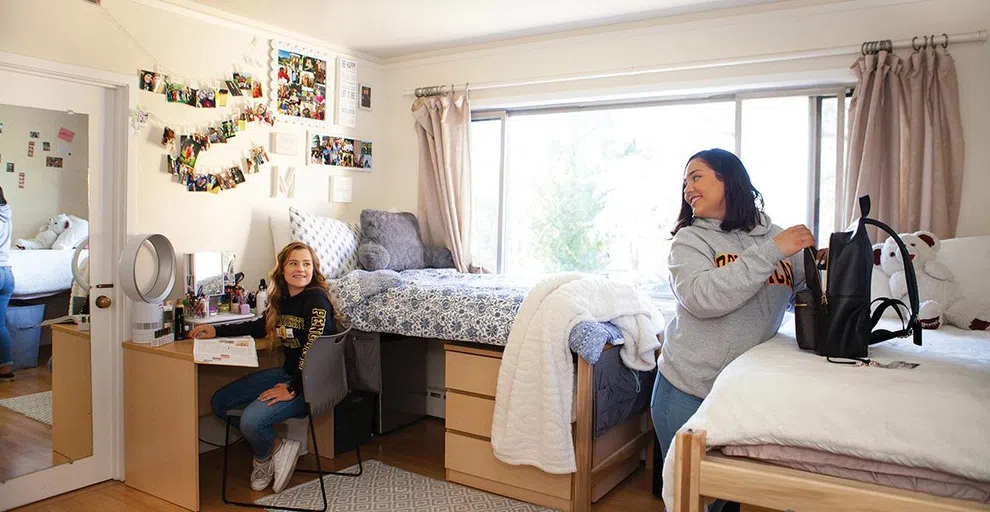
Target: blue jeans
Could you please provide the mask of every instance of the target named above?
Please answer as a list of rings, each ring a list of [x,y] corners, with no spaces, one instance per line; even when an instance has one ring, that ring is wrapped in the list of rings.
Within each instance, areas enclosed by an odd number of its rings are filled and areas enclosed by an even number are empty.
[[[656,379],[651,403],[651,414],[664,461],[677,432],[698,409],[703,400],[681,391],[672,384],[658,372],[658,378]]]
[[[14,289],[14,278],[11,267],[8,266],[4,267],[0,267],[0,367],[13,365],[12,340],[7,327],[7,308]]]
[[[667,380],[658,372],[651,401],[651,414],[654,426],[660,445],[663,460],[666,460],[667,453],[678,431],[699,408],[703,400],[680,390]],[[729,502],[722,500],[717,500],[708,508],[708,512],[718,512],[728,510]],[[732,510],[739,510],[738,505],[733,505]],[[663,469],[661,468],[655,468],[655,472]]]
[[[226,385],[214,394],[211,401],[213,411],[221,420],[226,420],[227,411],[231,409],[244,408],[239,421],[232,419],[252,447],[255,458],[265,460],[271,455],[273,444],[276,438],[275,425],[293,417],[304,417],[306,413],[306,405],[303,397],[299,394],[291,400],[270,405],[258,399],[259,395],[279,383],[288,383],[292,378],[282,367],[263,370],[247,375]]]

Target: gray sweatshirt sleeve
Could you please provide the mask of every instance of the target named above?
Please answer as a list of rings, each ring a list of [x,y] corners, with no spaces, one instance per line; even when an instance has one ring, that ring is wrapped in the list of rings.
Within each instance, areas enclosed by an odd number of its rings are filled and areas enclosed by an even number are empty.
[[[671,284],[675,297],[688,312],[699,318],[713,318],[722,316],[734,311],[755,295],[774,271],[777,264],[784,257],[772,238],[743,250],[735,261],[721,267],[715,267],[714,257],[708,244],[694,233],[683,231],[673,241],[668,264],[671,277]]]

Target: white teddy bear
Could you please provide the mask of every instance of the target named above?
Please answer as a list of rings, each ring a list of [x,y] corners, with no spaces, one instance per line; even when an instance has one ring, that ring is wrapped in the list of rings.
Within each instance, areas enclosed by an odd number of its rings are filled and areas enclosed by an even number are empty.
[[[15,244],[17,248],[30,250],[49,249],[72,249],[88,236],[88,221],[72,215],[58,214],[47,221],[40,229],[34,239],[18,239]]]
[[[941,240],[931,232],[919,231],[914,233],[899,235],[907,248],[917,279],[920,304],[918,317],[924,329],[937,329],[945,321],[962,329],[983,330],[990,328],[990,306],[978,304],[961,296],[953,274],[945,264],[937,260],[937,254],[941,248]],[[884,243],[874,245],[874,261],[889,278],[890,290],[893,298],[901,300],[907,305],[909,299],[904,264],[894,238],[888,238]]]

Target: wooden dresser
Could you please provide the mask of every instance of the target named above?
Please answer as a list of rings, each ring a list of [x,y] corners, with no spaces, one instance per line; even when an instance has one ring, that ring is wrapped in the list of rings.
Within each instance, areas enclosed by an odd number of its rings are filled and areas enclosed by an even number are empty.
[[[532,466],[513,466],[495,459],[490,441],[496,390],[502,352],[498,347],[489,348],[449,343],[445,345],[445,377],[446,399],[445,422],[445,471],[447,480],[501,495],[567,512],[590,511],[592,504],[639,467],[639,455],[652,437],[652,428],[646,420],[650,412],[613,428],[597,439],[592,438],[594,418],[593,367],[579,359],[577,366],[578,382],[576,400],[577,421],[574,425],[575,453],[578,471],[571,474],[548,474]]]
[[[77,324],[56,324],[52,326],[52,441],[53,457],[56,463],[60,463],[78,460],[93,455],[93,449],[91,344],[89,331],[79,331]]]

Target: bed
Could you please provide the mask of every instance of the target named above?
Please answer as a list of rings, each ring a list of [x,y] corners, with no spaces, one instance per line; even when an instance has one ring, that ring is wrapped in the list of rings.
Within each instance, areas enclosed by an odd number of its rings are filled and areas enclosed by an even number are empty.
[[[75,249],[61,250],[26,250],[12,249],[9,253],[9,261],[14,275],[15,285],[12,299],[23,300],[36,299],[64,292],[71,289],[73,279],[71,263]],[[89,251],[82,251],[80,258],[85,257]]]
[[[701,510],[707,498],[721,498],[775,510],[990,510],[990,356],[990,332],[963,330],[950,326],[925,331],[921,348],[902,338],[870,347],[870,358],[877,363],[900,368],[865,365],[837,365],[797,348],[791,321],[773,339],[750,350],[731,363],[716,380],[711,394],[680,432],[663,465],[665,502],[676,512]],[[985,298],[990,270],[990,236],[944,241],[940,259],[958,275],[964,295]],[[895,320],[883,319],[880,326],[890,328],[899,326]],[[919,364],[914,369],[890,364],[898,361]],[[874,295],[886,294],[881,287]]]
[[[445,349],[446,423],[445,464],[448,480],[565,511],[588,511],[593,503],[639,467],[640,455],[653,437],[647,409],[656,372],[635,372],[624,367],[613,347],[622,343],[618,329],[609,323],[583,322],[571,331],[568,343],[575,355],[576,377],[573,430],[577,470],[574,474],[552,475],[528,466],[511,466],[495,459],[489,445],[496,383],[502,353],[514,319],[531,285],[496,275],[465,275],[450,269],[423,269],[398,272],[352,270],[330,281],[331,297],[338,320],[361,333],[388,333],[443,341]],[[291,240],[286,220],[277,215],[270,220],[276,251]]]

